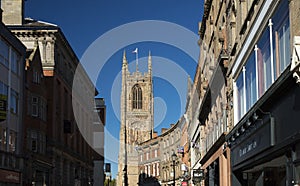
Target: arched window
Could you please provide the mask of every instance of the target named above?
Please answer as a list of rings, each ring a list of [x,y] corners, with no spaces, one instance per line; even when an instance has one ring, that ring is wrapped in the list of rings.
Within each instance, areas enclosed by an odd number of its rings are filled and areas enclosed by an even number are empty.
[[[142,90],[138,84],[137,84],[133,86],[132,91],[132,108],[135,109],[142,109]]]

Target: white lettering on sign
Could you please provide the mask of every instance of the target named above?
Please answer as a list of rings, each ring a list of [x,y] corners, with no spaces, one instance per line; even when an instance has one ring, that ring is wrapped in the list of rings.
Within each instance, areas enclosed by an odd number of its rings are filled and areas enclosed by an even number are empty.
[[[19,177],[17,176],[12,174],[8,174],[6,177],[6,179],[10,180],[19,181]]]
[[[241,157],[248,153],[257,147],[257,143],[254,139],[252,142],[246,145],[239,150],[239,156]]]

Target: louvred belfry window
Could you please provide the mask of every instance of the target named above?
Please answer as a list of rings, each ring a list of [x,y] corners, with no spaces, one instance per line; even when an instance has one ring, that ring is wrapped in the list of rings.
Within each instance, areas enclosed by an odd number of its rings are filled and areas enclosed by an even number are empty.
[[[140,86],[136,84],[132,89],[132,99],[133,97],[132,104],[132,108],[135,109],[142,109],[142,90]]]

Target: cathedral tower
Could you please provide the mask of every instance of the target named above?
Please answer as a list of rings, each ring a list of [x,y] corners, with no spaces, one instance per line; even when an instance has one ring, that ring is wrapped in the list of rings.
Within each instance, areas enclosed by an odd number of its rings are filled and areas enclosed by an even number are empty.
[[[136,72],[130,73],[128,69],[128,65],[125,50],[123,56],[122,72],[121,113],[120,145],[118,164],[118,186],[122,186],[126,185],[133,186],[137,185],[139,176],[138,165],[138,160],[136,148],[138,144],[152,138],[153,128],[153,99],[152,76],[152,65],[150,52],[149,51],[148,64],[148,72],[139,72],[137,63],[136,66]]]

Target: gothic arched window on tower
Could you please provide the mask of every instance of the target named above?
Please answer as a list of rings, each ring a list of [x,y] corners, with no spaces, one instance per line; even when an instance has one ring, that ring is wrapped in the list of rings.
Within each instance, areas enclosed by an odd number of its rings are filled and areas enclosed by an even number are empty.
[[[142,91],[141,87],[137,84],[133,86],[132,91],[132,108],[135,109],[142,109]]]

